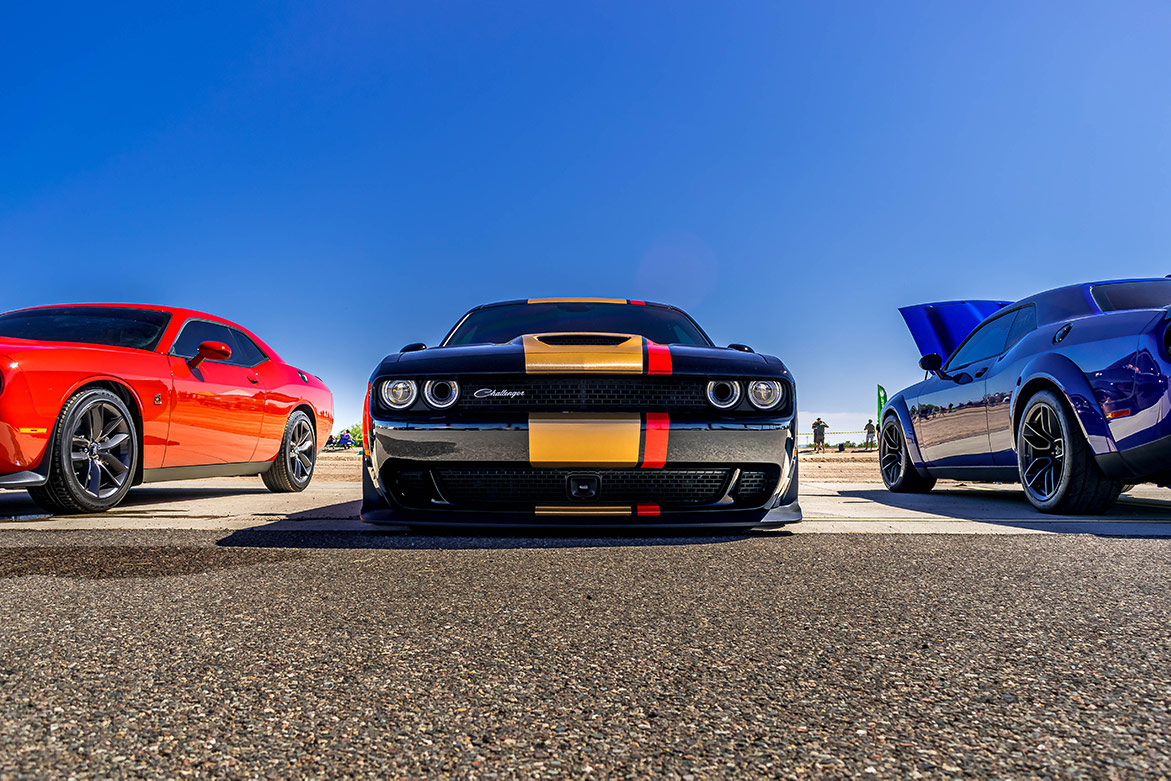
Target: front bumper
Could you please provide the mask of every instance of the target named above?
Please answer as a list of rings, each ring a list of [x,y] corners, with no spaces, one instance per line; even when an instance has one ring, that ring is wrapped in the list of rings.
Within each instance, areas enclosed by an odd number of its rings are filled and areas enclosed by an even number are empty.
[[[529,421],[429,422],[369,419],[370,434],[365,458],[362,518],[368,522],[417,526],[547,526],[604,529],[780,526],[801,520],[792,419],[745,422],[726,421],[670,421],[662,461],[654,464],[620,465],[590,461],[535,465]],[[639,487],[680,486],[696,474],[715,481],[709,496],[693,486],[683,486],[686,502],[678,491],[638,497]],[[598,481],[599,494],[583,501],[575,500],[567,484],[570,476]],[[449,481],[456,474],[478,480],[456,490]],[[521,477],[524,491],[502,483]],[[623,491],[607,495],[610,484],[622,484]],[[557,481],[565,479],[565,493],[558,494]],[[482,493],[469,492],[468,485],[482,487]],[[750,482],[755,493],[739,490]]]

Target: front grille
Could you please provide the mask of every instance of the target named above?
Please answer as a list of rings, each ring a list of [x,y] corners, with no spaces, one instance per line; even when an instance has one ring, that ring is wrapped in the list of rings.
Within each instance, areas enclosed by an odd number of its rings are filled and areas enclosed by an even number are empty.
[[[610,335],[566,334],[568,335],[550,335],[537,337],[538,341],[551,346],[615,346],[631,340],[631,336]]]
[[[651,410],[667,412],[700,411],[709,409],[705,397],[705,381],[692,379],[644,377],[551,377],[513,376],[508,377],[468,379],[463,381],[463,395],[458,406],[461,410],[474,411],[634,411]]]
[[[589,503],[604,504],[652,503],[668,506],[702,505],[714,503],[724,496],[732,470],[725,468],[708,469],[614,470],[597,470],[493,468],[470,469],[437,469],[432,471],[443,498],[454,504],[475,506],[492,505],[530,506],[544,504],[566,504],[569,498],[566,478],[572,475],[596,475],[600,481],[597,496]]]

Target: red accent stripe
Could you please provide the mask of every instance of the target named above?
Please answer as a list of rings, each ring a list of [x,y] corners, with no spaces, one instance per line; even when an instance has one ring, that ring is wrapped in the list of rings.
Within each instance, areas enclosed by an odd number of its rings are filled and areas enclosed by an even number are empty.
[[[644,515],[649,515],[656,516],[660,515],[660,507],[656,504],[640,504],[636,506],[636,514],[641,516]]]
[[[670,426],[668,413],[646,413],[644,429],[644,454],[642,468],[648,468],[659,469],[664,467],[666,459]]]
[[[628,300],[628,303],[632,305],[645,305],[646,301],[636,300]]]
[[[648,375],[668,375],[672,374],[672,362],[670,350],[668,346],[654,343],[647,340],[647,371]]]

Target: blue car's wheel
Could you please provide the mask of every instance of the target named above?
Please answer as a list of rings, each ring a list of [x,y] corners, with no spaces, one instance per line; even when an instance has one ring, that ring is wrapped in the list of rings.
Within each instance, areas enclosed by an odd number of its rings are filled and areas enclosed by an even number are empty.
[[[882,426],[879,442],[879,464],[884,483],[891,492],[923,493],[930,491],[935,485],[935,479],[924,477],[918,473],[911,461],[906,442],[900,423],[894,415],[889,415]]]
[[[1029,501],[1041,512],[1068,514],[1091,514],[1105,511],[1115,502],[1123,484],[1104,475],[1097,465],[1085,439],[1067,411],[1065,404],[1052,391],[1040,391],[1029,399],[1021,416],[1017,437],[1017,454],[1020,477]]]

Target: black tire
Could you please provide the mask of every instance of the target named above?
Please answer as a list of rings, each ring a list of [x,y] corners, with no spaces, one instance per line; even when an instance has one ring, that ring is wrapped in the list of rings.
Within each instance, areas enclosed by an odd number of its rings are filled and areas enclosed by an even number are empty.
[[[55,426],[51,440],[51,450],[45,456],[50,459],[47,484],[27,490],[34,501],[54,513],[67,514],[104,512],[119,504],[132,486],[140,458],[138,434],[134,417],[120,397],[104,389],[91,388],[78,391],[65,404]]]
[[[311,481],[316,461],[317,450],[315,429],[312,421],[306,413],[300,410],[295,410],[287,422],[280,449],[272,467],[261,475],[264,483],[271,492],[299,492],[304,490]]]
[[[879,464],[884,484],[890,491],[900,493],[927,493],[936,485],[936,480],[919,474],[911,461],[901,424],[895,415],[889,415],[883,423],[879,439]]]
[[[1021,415],[1017,436],[1017,456],[1019,473],[1028,499],[1040,512],[1079,515],[1101,513],[1114,505],[1123,487],[1123,482],[1109,478],[1100,470],[1080,429],[1073,420],[1067,406],[1057,394],[1044,389],[1029,398]]]

